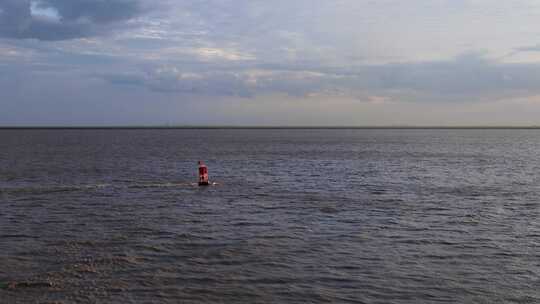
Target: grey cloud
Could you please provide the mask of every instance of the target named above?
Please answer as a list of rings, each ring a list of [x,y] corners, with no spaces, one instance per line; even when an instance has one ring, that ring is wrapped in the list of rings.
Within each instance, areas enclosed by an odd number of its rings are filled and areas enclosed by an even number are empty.
[[[103,75],[98,75],[98,77],[103,79],[115,85],[132,85],[137,86],[144,85],[144,79],[138,75],[134,74],[105,74]]]
[[[540,52],[540,45],[537,45],[533,46],[527,46],[516,48],[516,52]]]
[[[241,76],[234,73],[222,72],[214,72],[201,74],[189,73],[182,73],[175,69],[158,69],[141,73],[116,74],[112,73],[99,76],[101,78],[113,84],[122,85],[126,85],[143,86],[155,92],[170,93],[180,93],[205,95],[238,96],[247,97],[252,96],[253,90],[245,85],[245,79]]]
[[[165,92],[188,93],[203,95],[248,96],[263,94],[282,93],[294,96],[306,96],[325,92],[333,94],[347,95],[361,99],[366,96],[388,96],[402,101],[447,102],[464,102],[486,100],[497,100],[505,98],[518,97],[540,94],[540,65],[522,64],[505,64],[488,60],[478,54],[465,54],[452,60],[435,62],[370,65],[351,67],[321,67],[314,64],[305,63],[297,65],[266,65],[237,67],[233,69],[227,69],[210,71],[176,68],[149,68],[143,72],[121,75],[112,74],[100,77],[114,84],[127,84],[147,87],[153,91]]]
[[[303,80],[289,72],[271,72],[271,75],[261,76],[254,77],[249,71],[234,71],[228,70],[208,72],[182,72],[176,69],[155,69],[150,71],[135,73],[119,74],[111,73],[99,75],[98,77],[110,83],[118,85],[123,85],[144,86],[152,91],[166,93],[178,93],[193,94],[211,96],[226,96],[251,97],[257,94],[270,93],[284,93],[297,96],[303,96],[314,90],[313,83],[308,80]]]
[[[41,40],[63,40],[91,36],[109,31],[121,22],[134,17],[142,13],[141,5],[139,0],[111,0],[107,1],[93,0],[42,0],[38,1],[22,0],[0,0],[0,36],[10,38],[22,39],[33,38]],[[57,13],[59,18],[53,18],[32,14],[32,6],[45,11],[48,10]]]
[[[370,70],[378,79],[378,89],[393,90],[409,90],[417,93],[416,98],[424,98],[428,100],[455,101],[471,101],[489,99],[498,99],[526,94],[535,94],[540,92],[540,66],[528,64],[504,64],[486,60],[481,57],[466,54],[451,61],[410,64],[390,65],[381,69],[375,68]]]

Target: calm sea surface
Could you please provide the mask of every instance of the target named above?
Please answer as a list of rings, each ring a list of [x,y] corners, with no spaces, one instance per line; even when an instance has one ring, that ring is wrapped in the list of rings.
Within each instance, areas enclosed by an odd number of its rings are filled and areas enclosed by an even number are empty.
[[[540,303],[540,130],[0,130],[0,303],[505,303]],[[198,159],[206,161],[215,186],[203,188],[194,186]]]

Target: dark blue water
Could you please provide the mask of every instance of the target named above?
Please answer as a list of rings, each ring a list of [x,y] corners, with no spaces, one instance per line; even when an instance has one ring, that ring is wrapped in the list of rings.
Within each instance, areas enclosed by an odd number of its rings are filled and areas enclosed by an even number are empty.
[[[540,130],[6,130],[0,131],[0,303],[447,303],[540,303]],[[205,160],[216,186],[201,188],[194,186],[198,159]]]

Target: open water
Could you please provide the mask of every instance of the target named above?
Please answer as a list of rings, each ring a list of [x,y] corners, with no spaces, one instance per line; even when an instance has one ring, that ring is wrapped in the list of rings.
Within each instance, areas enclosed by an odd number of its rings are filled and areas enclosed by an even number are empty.
[[[168,130],[0,130],[0,303],[540,303],[540,130]],[[215,186],[200,188],[194,185],[198,159],[206,161]]]

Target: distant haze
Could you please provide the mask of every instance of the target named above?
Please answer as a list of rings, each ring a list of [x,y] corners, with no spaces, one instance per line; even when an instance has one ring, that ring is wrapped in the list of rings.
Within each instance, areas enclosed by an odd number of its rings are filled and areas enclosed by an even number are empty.
[[[532,0],[499,1],[485,0],[382,0],[378,1],[348,0],[161,0],[0,0],[0,126],[37,125],[315,125],[323,126],[434,125],[540,125],[540,2]]]

